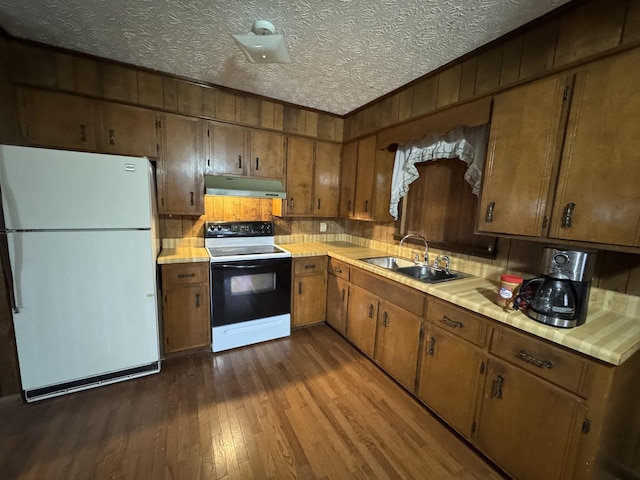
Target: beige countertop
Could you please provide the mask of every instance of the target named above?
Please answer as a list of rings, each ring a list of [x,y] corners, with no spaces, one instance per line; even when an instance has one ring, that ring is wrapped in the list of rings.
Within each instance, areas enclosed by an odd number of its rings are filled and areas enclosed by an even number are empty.
[[[389,253],[359,245],[340,241],[333,242],[312,242],[279,244],[280,247],[290,252],[294,258],[319,255],[328,255],[363,269],[414,288],[523,331],[566,347],[613,365],[619,365],[640,349],[640,319],[637,311],[630,309],[626,312],[608,308],[609,304],[602,295],[592,293],[592,300],[589,305],[587,321],[583,325],[570,329],[565,329],[544,325],[529,318],[521,312],[512,310],[506,311],[495,304],[498,282],[485,278],[473,276],[439,284],[427,284],[376,266],[360,261],[364,258],[389,255]],[[207,251],[201,246],[163,249],[158,259],[158,264],[209,261]]]

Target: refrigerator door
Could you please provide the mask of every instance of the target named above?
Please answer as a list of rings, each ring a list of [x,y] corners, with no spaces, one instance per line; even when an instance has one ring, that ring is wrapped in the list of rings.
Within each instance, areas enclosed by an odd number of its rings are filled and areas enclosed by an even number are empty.
[[[15,294],[19,313],[13,315],[22,384],[25,391],[143,365],[159,361],[159,340],[157,314],[155,260],[152,253],[152,239],[150,230],[128,231],[24,232],[8,234],[9,252],[15,280]]]
[[[2,145],[0,149],[0,181],[6,228],[18,230],[139,228],[150,228],[152,214],[150,189],[149,160],[143,157],[130,157]]]

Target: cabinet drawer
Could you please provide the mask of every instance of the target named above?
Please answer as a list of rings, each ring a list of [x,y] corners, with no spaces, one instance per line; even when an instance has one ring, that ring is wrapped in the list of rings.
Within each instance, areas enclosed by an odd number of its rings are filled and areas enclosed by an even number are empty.
[[[515,365],[574,393],[584,396],[586,379],[589,371],[589,362],[578,355],[567,351],[540,340],[502,328],[495,328],[490,349],[491,353]]]
[[[351,282],[361,286],[370,292],[419,316],[423,318],[426,294],[417,290],[402,285],[392,280],[388,280],[379,276],[354,267],[350,270]]]
[[[162,265],[162,280],[164,285],[170,286],[201,283],[208,283],[209,269],[210,263],[197,262],[199,263],[187,263]]]
[[[349,264],[341,261],[334,258],[329,258],[328,272],[336,276],[344,279],[348,281],[349,280],[350,268]]]
[[[451,332],[460,337],[481,347],[486,344],[487,330],[487,323],[479,315],[464,309],[438,300],[430,297],[428,304],[427,311],[427,320],[443,329]]]
[[[320,272],[326,272],[327,268],[327,256],[313,256],[315,257],[298,258],[293,260],[295,276],[296,275],[310,274]]]

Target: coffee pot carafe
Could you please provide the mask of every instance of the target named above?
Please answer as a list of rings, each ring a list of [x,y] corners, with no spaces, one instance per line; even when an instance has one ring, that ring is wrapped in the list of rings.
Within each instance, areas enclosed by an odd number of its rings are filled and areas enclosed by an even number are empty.
[[[583,324],[586,320],[587,311],[591,281],[595,260],[595,253],[591,252],[574,250],[565,250],[560,247],[550,247],[544,249],[542,261],[542,277],[529,280],[523,283],[519,297],[520,305],[526,315],[539,322],[559,327],[568,328]]]

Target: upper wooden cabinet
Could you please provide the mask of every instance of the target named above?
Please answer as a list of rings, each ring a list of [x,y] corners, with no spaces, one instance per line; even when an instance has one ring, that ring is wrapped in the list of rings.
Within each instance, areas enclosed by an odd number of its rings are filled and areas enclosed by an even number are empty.
[[[376,149],[376,136],[374,135],[344,145],[341,181],[340,216],[361,220],[374,221],[392,221],[392,217],[388,214],[394,158],[394,154],[386,150]]]
[[[553,76],[506,92],[495,96],[491,124],[490,138],[485,167],[478,223],[478,229],[483,232],[506,233],[533,237],[542,235],[547,226],[544,219],[550,215],[553,170],[559,154],[562,140],[561,127],[565,90],[569,80],[563,76]]]
[[[195,118],[168,114],[161,117],[159,121],[159,172],[158,199],[160,213],[184,215],[200,215],[204,213],[204,191],[203,160],[200,121]]]
[[[155,158],[157,154],[156,131],[156,115],[154,111],[146,109],[113,103],[99,102],[97,127],[98,131],[98,150],[104,153],[150,157]]]
[[[21,130],[25,143],[32,146],[54,147],[87,151],[95,151],[97,147],[94,123],[94,102],[83,97],[24,88],[17,88],[18,107]]]
[[[564,119],[570,103],[565,100],[569,79],[557,76],[535,82],[496,96],[478,222],[478,231],[633,247],[640,247],[640,190],[637,186],[640,175],[640,163],[633,161],[640,147],[640,139],[636,126],[640,109],[640,98],[637,94],[637,85],[640,78],[640,49],[635,49],[587,65],[577,71],[567,124]]]
[[[338,202],[340,178],[340,145],[326,142],[316,141],[299,137],[288,137],[287,144],[287,166],[286,185],[287,199],[279,203],[283,205],[276,203],[274,214],[288,216],[320,216],[329,217],[338,215]]]
[[[284,136],[277,133],[249,129],[237,126],[213,122],[209,122],[208,132],[209,142],[209,154],[207,164],[207,173],[218,175],[249,176],[283,179],[285,162]]]
[[[637,131],[640,117],[640,96],[637,91],[640,80],[640,48],[588,65],[576,81],[567,131],[549,237],[565,240],[579,240],[599,243],[632,246],[640,246],[640,163],[637,159],[640,148],[640,136]]]

